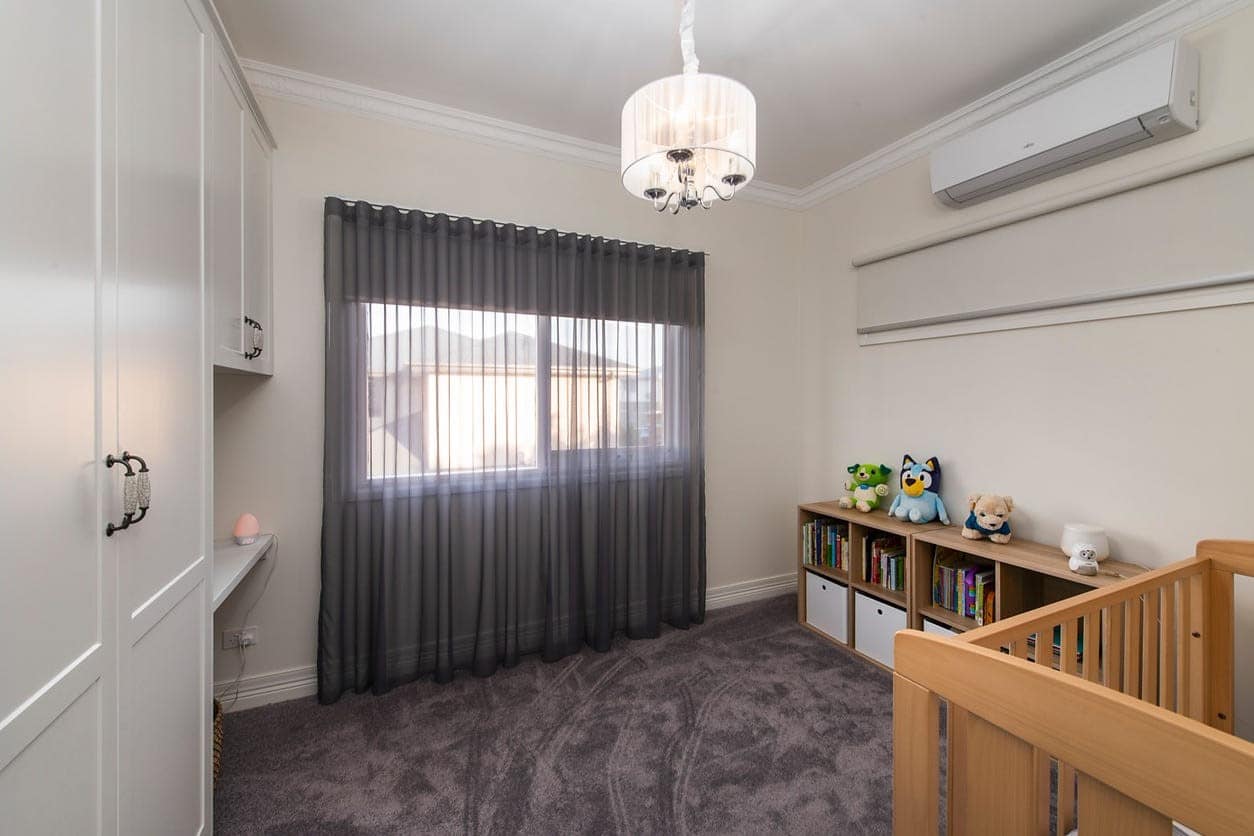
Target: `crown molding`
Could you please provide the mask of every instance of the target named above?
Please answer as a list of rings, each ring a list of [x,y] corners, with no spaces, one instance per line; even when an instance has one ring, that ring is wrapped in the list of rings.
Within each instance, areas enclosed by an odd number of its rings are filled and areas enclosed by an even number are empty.
[[[744,199],[791,210],[805,210],[923,156],[948,139],[1066,85],[1084,75],[1142,49],[1193,30],[1253,4],[1254,0],[1169,0],[1163,4],[1029,74],[803,188],[792,188],[755,180],[743,192]],[[496,118],[244,58],[240,62],[251,86],[261,95],[383,119],[501,147],[615,172],[619,166],[619,148]]]
[[[616,147],[342,81],[244,58],[241,62],[250,83],[261,95],[396,122],[494,146],[523,151],[566,162],[573,162],[615,172],[619,171],[620,155]],[[743,192],[746,199],[790,209],[794,208],[799,190],[755,181]]]
[[[1161,5],[1044,66],[819,180],[799,191],[796,209],[808,209],[891,170],[917,159],[951,138],[1060,88],[1102,67],[1148,47],[1201,27],[1251,4],[1254,0],[1169,0]]]

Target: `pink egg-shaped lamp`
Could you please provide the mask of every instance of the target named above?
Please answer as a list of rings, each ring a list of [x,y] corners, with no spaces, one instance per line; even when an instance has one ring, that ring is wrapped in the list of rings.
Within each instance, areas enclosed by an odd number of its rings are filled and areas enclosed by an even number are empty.
[[[248,545],[255,542],[260,531],[259,521],[252,513],[242,513],[234,525],[233,534],[235,542],[239,545]]]

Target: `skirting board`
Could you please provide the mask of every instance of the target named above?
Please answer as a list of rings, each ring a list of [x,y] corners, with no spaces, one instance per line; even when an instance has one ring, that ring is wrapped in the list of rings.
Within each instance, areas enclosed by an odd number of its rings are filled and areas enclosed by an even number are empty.
[[[223,705],[226,712],[240,711],[287,700],[313,697],[317,691],[316,666],[310,665],[243,677],[239,684],[238,696],[233,699],[230,691],[233,679],[215,683],[215,695],[226,693]],[[790,593],[796,589],[796,572],[788,573],[714,587],[707,590],[707,610],[714,610]]]

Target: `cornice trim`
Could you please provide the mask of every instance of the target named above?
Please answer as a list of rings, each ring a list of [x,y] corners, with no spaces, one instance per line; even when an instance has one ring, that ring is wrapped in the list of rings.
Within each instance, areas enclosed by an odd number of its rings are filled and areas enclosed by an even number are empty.
[[[532,153],[550,158],[617,172],[620,164],[618,148],[546,130],[283,67],[246,59],[241,62],[250,83],[260,94],[280,99],[383,119],[500,147]],[[794,208],[799,190],[754,181],[743,193],[746,199],[790,209]]]
[[[1197,29],[1254,3],[1254,0],[1170,0],[1163,4],[1041,68],[803,188],[792,188],[755,180],[744,192],[744,199],[792,210],[805,210],[923,156],[947,140],[1139,50]],[[261,95],[402,123],[499,147],[528,152],[555,159],[617,172],[620,154],[616,147],[270,64],[244,59],[240,61],[250,85]]]
[[[1250,5],[1254,0],[1170,0],[1027,75],[821,179],[800,191],[797,209],[807,209],[925,155],[949,139],[1063,87],[1100,68],[1161,42],[1178,37]]]

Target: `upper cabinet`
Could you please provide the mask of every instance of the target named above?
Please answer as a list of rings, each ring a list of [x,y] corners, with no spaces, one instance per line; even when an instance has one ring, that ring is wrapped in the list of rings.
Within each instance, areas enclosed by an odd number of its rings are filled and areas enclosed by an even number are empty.
[[[269,375],[273,373],[271,203],[271,172],[273,145],[269,134],[256,112],[226,43],[219,42],[213,56],[211,125],[209,266],[213,292],[214,367],[222,370]]]

